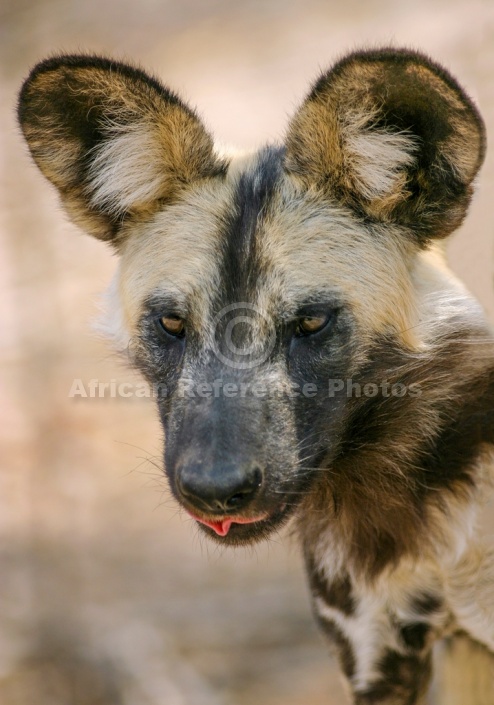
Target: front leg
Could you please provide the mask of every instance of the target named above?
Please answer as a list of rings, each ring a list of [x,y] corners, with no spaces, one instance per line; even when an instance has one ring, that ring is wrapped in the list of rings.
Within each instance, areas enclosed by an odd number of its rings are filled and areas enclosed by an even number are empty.
[[[328,579],[323,570],[308,559],[307,564],[315,614],[318,622],[336,652],[351,692],[354,705],[419,705],[423,703],[431,675],[431,650],[434,630],[423,613],[422,621],[400,618],[392,609],[386,595],[355,590],[348,575],[341,573]]]

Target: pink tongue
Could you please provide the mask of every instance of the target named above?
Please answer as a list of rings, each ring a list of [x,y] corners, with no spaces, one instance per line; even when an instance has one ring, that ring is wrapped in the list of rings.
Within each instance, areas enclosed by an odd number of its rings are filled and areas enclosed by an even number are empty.
[[[212,529],[220,536],[226,536],[230,528],[232,523],[232,519],[226,519],[219,521],[215,522],[196,518],[197,521],[199,521]]]
[[[212,521],[200,518],[194,515],[192,515],[195,520],[207,526],[215,531],[220,536],[225,536],[229,533],[230,528],[233,523],[244,524],[253,523],[261,520],[265,518],[265,515],[249,519],[239,517],[234,519],[228,518],[218,521]]]

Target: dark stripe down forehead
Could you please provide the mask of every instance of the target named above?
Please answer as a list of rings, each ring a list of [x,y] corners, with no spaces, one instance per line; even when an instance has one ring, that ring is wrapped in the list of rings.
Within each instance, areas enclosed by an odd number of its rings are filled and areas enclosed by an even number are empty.
[[[220,306],[243,301],[253,301],[259,273],[257,241],[261,219],[268,210],[282,173],[283,148],[275,147],[266,147],[260,151],[251,166],[239,176],[235,190],[230,217],[225,228],[222,251],[223,257],[220,267],[221,288],[218,302]]]

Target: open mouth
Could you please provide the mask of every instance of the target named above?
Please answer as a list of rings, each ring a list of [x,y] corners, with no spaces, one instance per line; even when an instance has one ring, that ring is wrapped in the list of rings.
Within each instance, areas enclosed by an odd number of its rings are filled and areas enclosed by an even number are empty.
[[[253,518],[235,517],[223,517],[219,519],[206,519],[193,514],[189,512],[192,517],[195,520],[210,528],[219,536],[226,536],[229,532],[233,524],[252,524],[266,520],[269,516],[267,513]]]

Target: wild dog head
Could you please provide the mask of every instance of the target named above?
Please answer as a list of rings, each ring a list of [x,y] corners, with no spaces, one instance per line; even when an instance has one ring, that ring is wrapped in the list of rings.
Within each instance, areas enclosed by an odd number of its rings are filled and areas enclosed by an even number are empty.
[[[120,326],[134,362],[161,391],[159,409],[165,433],[165,467],[174,496],[210,535],[229,543],[252,542],[280,526],[293,512],[340,451],[349,414],[348,393],[339,380],[367,379],[377,342],[390,341],[413,354],[422,344],[416,329],[417,307],[412,271],[419,252],[455,229],[464,217],[484,152],[484,129],[476,108],[451,76],[427,58],[414,52],[385,49],[350,54],[321,76],[289,124],[285,142],[246,156],[221,157],[197,114],[161,84],[138,69],[98,57],[65,55],[38,64],[24,84],[19,101],[19,120],[34,159],[45,176],[57,187],[70,218],[93,236],[111,243],[121,255],[113,310],[116,329]]]

